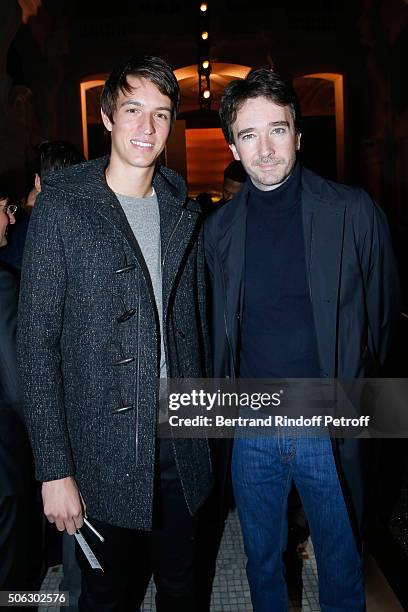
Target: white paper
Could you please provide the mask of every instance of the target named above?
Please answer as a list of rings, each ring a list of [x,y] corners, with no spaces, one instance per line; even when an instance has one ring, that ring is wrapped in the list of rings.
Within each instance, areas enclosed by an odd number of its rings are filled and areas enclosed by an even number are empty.
[[[93,569],[101,569],[103,572],[103,569],[93,552],[81,533],[78,530],[74,535],[78,543],[85,555],[88,561]]]

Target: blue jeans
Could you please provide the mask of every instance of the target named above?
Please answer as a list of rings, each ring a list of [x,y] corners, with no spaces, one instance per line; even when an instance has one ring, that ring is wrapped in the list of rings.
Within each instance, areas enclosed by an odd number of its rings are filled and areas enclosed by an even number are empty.
[[[235,438],[232,465],[233,487],[241,525],[247,559],[247,572],[254,612],[286,612],[288,608],[288,599],[282,555],[286,547],[287,535],[287,501],[292,481],[297,487],[308,520],[316,558],[319,578],[319,598],[322,612],[360,612],[366,609],[362,571],[362,560],[356,545],[338,478],[329,438],[297,437],[295,429],[280,429],[278,435],[266,438]]]

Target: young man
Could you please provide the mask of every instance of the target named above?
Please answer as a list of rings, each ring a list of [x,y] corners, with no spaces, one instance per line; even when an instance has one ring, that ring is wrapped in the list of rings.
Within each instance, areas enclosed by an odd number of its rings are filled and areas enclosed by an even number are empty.
[[[291,378],[360,377],[373,375],[385,358],[390,331],[398,309],[398,284],[385,216],[364,191],[329,182],[300,166],[295,157],[301,140],[297,99],[291,87],[269,68],[260,68],[228,85],[221,100],[220,113],[223,132],[236,160],[240,159],[249,177],[240,193],[206,221],[206,253],[213,290],[213,325],[215,376],[274,379]],[[283,612],[289,608],[282,561],[287,539],[287,500],[292,481],[296,484],[309,522],[319,573],[321,610],[325,612],[355,612],[365,610],[360,543],[358,528],[361,517],[361,470],[358,441],[296,435],[296,431],[281,428],[275,437],[234,440],[232,460],[232,480],[248,558],[247,571],[255,612]]]
[[[133,58],[113,71],[107,81],[101,97],[102,121],[111,135],[111,155],[45,177],[30,223],[23,270],[19,331],[19,354],[24,385],[25,411],[35,455],[37,478],[43,482],[44,511],[50,521],[72,534],[83,525],[84,514],[105,539],[104,544],[85,526],[83,532],[105,571],[92,570],[80,549],[77,553],[83,576],[80,610],[139,610],[152,571],[157,585],[157,610],[192,610],[195,514],[208,495],[212,481],[207,441],[158,439],[158,377],[205,377],[207,356],[204,305],[203,253],[198,204],[187,199],[184,181],[172,171],[157,166],[179,106],[179,89],[175,76],[166,62],[156,57]],[[166,430],[166,417],[161,416],[161,427]]]

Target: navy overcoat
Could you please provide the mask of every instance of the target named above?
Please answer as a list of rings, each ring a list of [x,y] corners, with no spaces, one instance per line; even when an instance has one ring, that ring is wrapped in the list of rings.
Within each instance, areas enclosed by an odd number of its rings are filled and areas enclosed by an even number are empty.
[[[399,314],[399,284],[385,215],[364,190],[328,181],[303,167],[301,185],[301,196],[307,276],[316,330],[318,350],[323,377],[350,379],[377,375],[386,355],[391,333]],[[250,185],[248,181],[238,194],[229,202],[207,218],[205,226],[205,252],[212,289],[212,340],[215,378],[238,376],[240,325],[242,314],[247,202]],[[340,479],[355,533],[358,538],[362,514],[364,479],[362,468],[362,445],[355,439],[340,440],[334,439],[333,450]]]

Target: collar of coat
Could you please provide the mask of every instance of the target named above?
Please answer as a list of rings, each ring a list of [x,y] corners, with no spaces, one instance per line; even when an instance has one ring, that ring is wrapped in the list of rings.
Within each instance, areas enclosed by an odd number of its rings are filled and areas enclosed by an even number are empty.
[[[169,303],[171,291],[185,255],[191,245],[196,240],[200,226],[201,210],[197,202],[188,198],[185,182],[176,172],[164,167],[158,167],[155,172],[153,183],[157,196],[160,214],[160,233],[163,275],[163,293],[164,297],[163,308],[165,313]],[[110,228],[126,239],[137,258],[142,269],[151,297],[153,307],[156,313],[156,321],[158,326],[157,311],[149,272],[140,248],[123,210],[115,194],[108,186],[105,177],[105,170],[109,162],[108,156],[52,172],[45,177],[44,184],[45,190],[59,194],[64,193],[78,207],[84,207],[89,214],[98,214],[108,221]]]
[[[43,186],[52,188],[76,198],[91,200],[97,207],[117,203],[116,196],[106,183],[105,172],[109,162],[109,155],[100,158],[65,168],[59,171],[54,171],[44,175]],[[159,201],[164,200],[167,204],[188,210],[191,212],[200,213],[200,208],[197,202],[188,198],[186,185],[184,180],[179,174],[168,168],[159,165],[154,172],[153,184]]]
[[[347,191],[352,192],[354,188],[327,180],[305,168],[301,168],[301,177],[302,203],[304,214],[318,214],[329,215],[342,213],[346,207],[347,199]],[[246,214],[248,196],[250,189],[250,179],[248,178],[238,195],[209,217],[207,223],[209,226],[217,225],[217,235],[221,236],[225,231],[226,235],[233,224],[240,221],[241,217]]]

